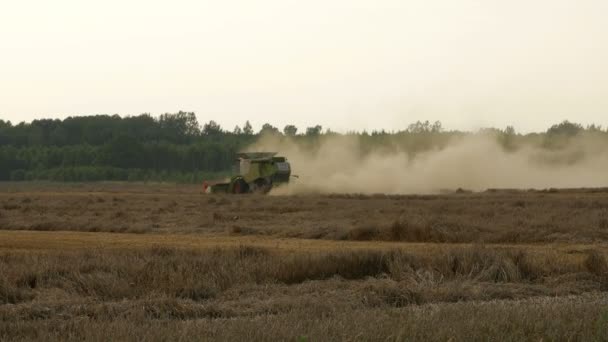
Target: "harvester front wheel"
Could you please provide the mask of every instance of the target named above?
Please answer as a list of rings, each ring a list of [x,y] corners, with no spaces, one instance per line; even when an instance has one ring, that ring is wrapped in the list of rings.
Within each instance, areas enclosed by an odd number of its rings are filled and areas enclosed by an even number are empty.
[[[237,194],[247,193],[249,191],[249,187],[247,183],[244,179],[240,178],[237,179],[233,181],[232,193]]]

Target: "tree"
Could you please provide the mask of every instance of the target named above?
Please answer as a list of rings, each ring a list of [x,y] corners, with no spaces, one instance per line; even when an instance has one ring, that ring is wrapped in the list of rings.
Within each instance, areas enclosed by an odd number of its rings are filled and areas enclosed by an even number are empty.
[[[216,121],[211,120],[203,126],[203,130],[202,131],[203,135],[210,136],[216,136],[222,134],[223,132],[220,125],[215,122]]]
[[[407,131],[411,133],[427,133],[432,131],[432,127],[429,121],[428,120],[423,122],[419,121],[416,122],[409,125]]]
[[[185,122],[185,134],[190,136],[194,136],[199,134],[200,132],[200,127],[198,121],[194,112],[183,112],[181,111],[177,114],[179,118]]]
[[[11,142],[10,131],[11,133],[12,123],[9,121],[4,121],[0,119],[0,146],[5,145],[3,144],[8,144]]]
[[[431,127],[431,132],[435,133],[439,133],[443,131],[443,129],[442,125],[440,121],[435,121]]]
[[[233,134],[238,135],[242,134],[243,132],[241,128],[237,125],[236,125],[233,131]]]
[[[547,132],[548,135],[554,135],[573,136],[577,134],[584,129],[583,128],[582,125],[576,123],[572,123],[566,120],[561,123],[554,125],[549,128]]]
[[[0,128],[11,128],[12,126],[12,125],[11,121],[5,121],[1,119],[0,120]]]
[[[286,136],[290,136],[292,137],[296,135],[298,130],[298,129],[296,126],[292,125],[286,125],[283,130],[283,132]]]
[[[321,134],[322,130],[322,126],[321,125],[317,125],[313,127],[308,127],[306,130],[306,135],[309,136],[318,136]]]
[[[503,147],[508,150],[512,151],[516,149],[516,145],[515,141],[516,137],[516,132],[513,126],[507,126],[504,131],[500,134],[500,130],[498,136],[499,141],[502,141]]]
[[[175,114],[166,113],[161,115],[159,119],[159,125],[164,134],[164,136],[175,142],[184,142],[195,136],[200,135],[200,127],[194,112],[185,112],[181,111]]]
[[[262,128],[259,133],[260,135],[267,134],[280,134],[279,130],[275,127],[267,123],[263,125]]]
[[[253,130],[251,125],[249,121],[247,120],[243,128],[243,133],[246,135],[253,135]]]
[[[107,165],[120,168],[137,168],[142,166],[144,151],[144,146],[134,138],[126,135],[122,135],[112,139],[103,147],[101,161]]]

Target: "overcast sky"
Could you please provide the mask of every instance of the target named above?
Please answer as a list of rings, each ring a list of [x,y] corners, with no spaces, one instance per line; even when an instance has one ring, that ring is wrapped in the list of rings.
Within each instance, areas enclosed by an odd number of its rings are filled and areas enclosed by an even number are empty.
[[[352,129],[402,129],[415,120],[441,120],[447,128],[464,129],[512,125],[521,131],[542,130],[561,120],[608,125],[608,3],[604,0],[333,0],[225,0],[221,1],[87,0],[0,0],[0,119],[16,122],[40,118],[90,114],[129,114],[195,111],[201,123],[213,119],[229,130],[249,119],[257,130],[265,121],[280,127],[290,122],[302,128],[317,124],[340,131]]]

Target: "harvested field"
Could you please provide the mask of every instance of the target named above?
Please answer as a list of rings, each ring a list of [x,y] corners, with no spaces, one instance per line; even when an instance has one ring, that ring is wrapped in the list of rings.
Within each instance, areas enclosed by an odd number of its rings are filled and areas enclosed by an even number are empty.
[[[188,186],[101,184],[0,184],[0,340],[60,339],[65,340],[212,340],[489,340],[608,340],[608,192],[604,190],[499,191],[418,196],[352,195],[262,196],[212,196],[199,194],[200,189]]]
[[[202,195],[200,188],[195,186],[123,185],[119,184],[67,185],[55,186],[44,184],[38,188],[33,185],[0,184],[0,228],[5,230],[68,231],[134,233],[178,233],[201,234],[256,235],[287,238],[455,243],[600,243],[608,241],[608,189],[528,191],[489,191],[481,193],[458,192],[440,195],[355,195],[261,196]]]

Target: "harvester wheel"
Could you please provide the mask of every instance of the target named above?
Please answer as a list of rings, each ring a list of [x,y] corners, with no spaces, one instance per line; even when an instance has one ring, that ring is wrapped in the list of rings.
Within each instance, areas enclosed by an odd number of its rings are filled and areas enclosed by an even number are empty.
[[[249,191],[249,187],[247,183],[244,179],[240,178],[239,178],[235,180],[233,186],[232,193],[237,194],[247,193]]]

